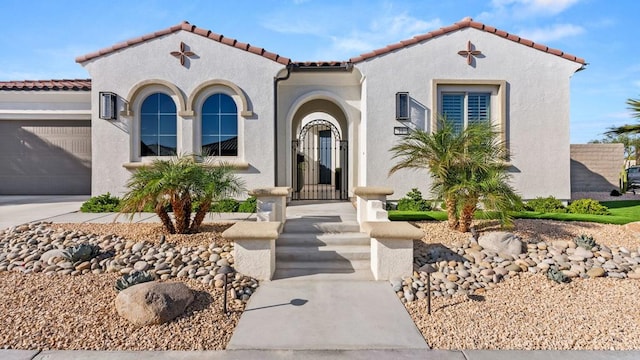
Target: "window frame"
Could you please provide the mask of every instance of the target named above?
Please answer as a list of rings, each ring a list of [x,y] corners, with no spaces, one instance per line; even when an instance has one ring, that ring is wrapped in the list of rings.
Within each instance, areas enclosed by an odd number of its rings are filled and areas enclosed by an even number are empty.
[[[141,147],[142,105],[147,98],[152,95],[158,93],[162,93],[172,99],[176,108],[176,153],[181,155],[184,151],[182,140],[182,128],[180,112],[181,111],[180,102],[172,92],[164,86],[158,85],[152,85],[144,88],[136,95],[133,106],[134,111],[133,128],[133,132],[130,138],[131,142],[131,162],[152,162],[156,159],[164,159],[172,157],[170,156],[142,156],[141,151]]]
[[[504,80],[474,80],[452,79],[434,79],[432,82],[432,112],[431,129],[432,133],[437,127],[438,118],[441,114],[442,97],[442,93],[465,93],[464,108],[464,121],[466,127],[468,110],[467,103],[467,97],[468,93],[491,93],[490,100],[490,118],[493,125],[497,126],[501,136],[501,140],[504,144],[508,151],[509,148],[507,134],[507,82]]]
[[[194,108],[197,114],[193,126],[193,153],[202,155],[202,108],[206,100],[210,97],[216,94],[223,94],[229,96],[234,102],[236,106],[237,138],[237,155],[233,156],[202,156],[203,159],[234,160],[243,160],[245,155],[244,136],[244,122],[242,102],[239,96],[231,89],[223,85],[214,85],[199,93]]]

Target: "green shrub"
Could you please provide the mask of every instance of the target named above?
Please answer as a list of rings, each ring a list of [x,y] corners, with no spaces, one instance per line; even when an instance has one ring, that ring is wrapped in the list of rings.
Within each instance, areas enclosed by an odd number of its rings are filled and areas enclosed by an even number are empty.
[[[423,199],[421,192],[416,188],[412,188],[411,192],[408,192],[406,196],[398,201],[397,206],[397,210],[404,211],[431,211],[432,207],[431,203],[427,200]]]
[[[574,243],[575,242],[577,246],[579,246],[588,250],[590,250],[597,245],[597,244],[593,238],[594,237],[585,234],[581,234],[581,235],[575,238],[574,239]]]
[[[238,201],[234,199],[223,199],[211,205],[211,212],[224,213],[233,212],[237,212],[239,208],[240,205]]]
[[[81,209],[80,207],[81,212],[88,213],[117,212],[118,212],[120,207],[120,199],[117,197],[111,196],[109,192],[108,193],[94,197],[92,197],[88,200],[82,204]]]
[[[597,201],[592,199],[582,199],[574,201],[567,208],[570,213],[581,214],[604,215],[610,215],[608,208]]]
[[[527,202],[525,206],[526,210],[544,213],[565,213],[568,211],[564,206],[561,201],[552,196],[550,196],[545,198],[539,197],[536,198]]]
[[[240,204],[237,211],[239,212],[246,213],[252,213],[256,212],[257,204],[257,200],[254,196],[247,198],[245,201]]]

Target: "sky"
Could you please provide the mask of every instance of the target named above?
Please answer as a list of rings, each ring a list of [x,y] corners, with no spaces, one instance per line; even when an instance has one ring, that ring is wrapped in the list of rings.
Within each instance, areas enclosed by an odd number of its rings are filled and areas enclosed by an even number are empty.
[[[640,1],[630,0],[366,0],[359,1],[309,0],[238,0],[230,1],[208,0],[112,0],[108,1],[76,0],[0,0],[0,13],[3,19],[0,25],[0,81],[75,78],[89,78],[88,73],[74,61],[77,57],[132,38],[170,27],[184,21],[268,50],[297,61],[346,60],[357,55],[452,24],[468,16],[480,22],[583,58],[589,63],[585,70],[574,74],[571,80],[571,143],[582,143],[601,138],[610,127],[637,122],[627,108],[626,99],[640,99],[640,47],[638,43],[637,17],[640,12]]]

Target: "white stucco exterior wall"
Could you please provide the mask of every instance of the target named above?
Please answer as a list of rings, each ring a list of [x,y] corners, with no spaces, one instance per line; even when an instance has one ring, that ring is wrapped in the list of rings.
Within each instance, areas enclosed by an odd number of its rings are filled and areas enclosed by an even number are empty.
[[[393,163],[389,150],[400,136],[393,136],[393,127],[405,125],[395,120],[395,96],[397,92],[408,91],[412,99],[418,106],[412,108],[412,127],[427,129],[432,117],[438,113],[437,104],[433,104],[432,83],[434,79],[461,80],[497,80],[506,82],[506,133],[511,157],[513,184],[524,199],[552,195],[560,199],[570,199],[569,108],[569,80],[573,73],[581,68],[581,64],[472,28],[465,28],[433,39],[355,64],[366,79],[363,103],[367,102],[366,119],[366,181],[368,186],[387,186],[395,189],[395,197],[401,198],[413,187],[417,187],[428,197],[430,184],[428,172],[403,170],[390,177],[386,176]],[[474,66],[468,65],[465,57],[458,55],[458,51],[466,49],[468,40],[483,53],[474,60]]]
[[[92,125],[93,167],[92,194],[97,195],[108,192],[119,195],[125,190],[125,185],[131,173],[123,165],[139,159],[132,148],[139,139],[132,139],[138,119],[135,107],[140,103],[136,100],[132,106],[133,116],[118,115],[118,120],[112,121],[99,119],[98,93],[102,91],[115,92],[119,98],[119,110],[123,110],[125,101],[134,88],[142,82],[158,80],[174,85],[184,100],[189,102],[194,91],[203,83],[213,80],[228,81],[241,89],[248,101],[248,110],[253,110],[253,116],[247,118],[239,116],[239,148],[244,147],[237,158],[221,158],[226,161],[248,164],[248,168],[238,172],[248,189],[260,187],[274,186],[273,132],[274,112],[273,77],[284,66],[267,58],[232,47],[186,31],[178,31],[82,63],[92,76]],[[184,154],[199,153],[196,126],[199,121],[199,109],[194,107],[194,116],[180,113],[180,104],[177,96],[173,96],[178,110],[178,152]],[[187,60],[184,67],[170,52],[179,50],[181,41],[196,55]],[[239,103],[238,97],[234,96],[240,112],[244,110]]]

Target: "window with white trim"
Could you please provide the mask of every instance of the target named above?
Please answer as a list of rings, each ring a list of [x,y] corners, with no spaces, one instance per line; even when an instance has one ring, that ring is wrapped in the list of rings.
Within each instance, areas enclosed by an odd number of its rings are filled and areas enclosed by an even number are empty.
[[[459,132],[470,124],[486,122],[491,122],[491,93],[479,92],[441,92],[441,105],[440,114],[447,118],[449,123],[453,125],[454,129]]]
[[[169,156],[177,154],[177,115],[176,106],[173,100],[169,95],[158,92],[150,95],[146,97],[142,104],[140,112],[140,156]]]
[[[215,93],[207,98],[202,105],[201,118],[201,150],[203,155],[208,156],[238,156],[238,113],[236,104],[232,97],[226,94],[220,93]]]

